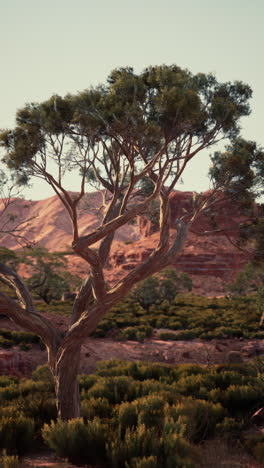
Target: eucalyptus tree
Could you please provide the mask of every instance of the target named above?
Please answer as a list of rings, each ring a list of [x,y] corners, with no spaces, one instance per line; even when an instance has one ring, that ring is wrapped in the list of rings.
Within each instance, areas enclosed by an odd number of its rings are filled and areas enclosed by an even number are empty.
[[[45,102],[28,104],[17,112],[15,129],[2,131],[0,139],[3,151],[3,162],[23,180],[33,177],[43,179],[51,186],[67,210],[72,226],[72,250],[87,263],[87,277],[83,283],[73,305],[71,323],[67,332],[64,336],[46,319],[37,313],[30,294],[21,278],[12,279],[19,301],[14,301],[3,294],[0,295],[0,312],[8,314],[18,324],[40,336],[47,347],[49,364],[54,378],[59,418],[68,419],[79,416],[79,392],[77,378],[81,347],[83,343],[109,309],[127,294],[137,282],[145,279],[175,262],[175,258],[183,248],[190,227],[201,213],[216,204],[222,191],[226,189],[227,196],[232,196],[240,186],[247,190],[251,189],[252,183],[245,187],[258,153],[256,149],[248,148],[244,171],[239,175],[233,174],[228,165],[221,165],[222,155],[218,153],[215,163],[216,173],[211,176],[215,181],[206,197],[193,197],[192,209],[177,220],[173,230],[170,225],[170,207],[169,198],[187,167],[195,157],[203,157],[204,152],[223,140],[231,142],[222,158],[229,160],[239,135],[239,119],[249,114],[250,87],[238,81],[233,83],[219,83],[214,76],[201,73],[195,75],[174,65],[168,66],[163,65],[148,68],[138,75],[130,68],[116,69],[110,74],[106,83],[73,95],[62,97],[55,95]],[[105,268],[116,230],[143,214],[149,212],[154,204],[159,211],[159,241],[150,256],[111,287],[106,284]],[[99,227],[84,235],[79,233],[78,210],[82,199],[89,196],[89,184],[101,191],[103,219]],[[65,189],[65,176],[70,171],[79,171],[80,188],[77,194]],[[240,139],[242,146],[247,143]]]

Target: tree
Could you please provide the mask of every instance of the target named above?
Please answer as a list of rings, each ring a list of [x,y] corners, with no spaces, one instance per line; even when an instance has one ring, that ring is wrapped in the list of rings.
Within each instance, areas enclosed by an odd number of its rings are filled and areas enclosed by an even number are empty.
[[[132,299],[139,303],[147,312],[151,305],[167,300],[170,301],[174,299],[179,292],[186,290],[191,292],[192,286],[192,279],[185,273],[177,273],[175,269],[167,268],[160,273],[147,278],[139,283],[134,289],[131,294]]]
[[[68,261],[61,253],[51,253],[46,249],[42,247],[31,249],[25,254],[21,260],[22,263],[25,263],[31,266],[32,274],[28,279],[26,283],[30,291],[41,298],[46,304],[50,304],[52,300],[56,300],[61,299],[63,293],[70,290],[71,288],[75,290],[80,284],[79,278],[67,271]]]
[[[219,83],[213,75],[200,73],[195,75],[174,65],[168,66],[163,65],[148,68],[138,75],[130,68],[115,69],[108,78],[107,83],[64,98],[57,95],[42,103],[30,103],[16,113],[16,128],[1,132],[0,141],[4,152],[3,161],[19,177],[25,180],[31,177],[42,178],[51,186],[67,210],[72,223],[73,242],[72,246],[73,252],[87,262],[87,278],[83,283],[73,305],[71,325],[64,336],[36,311],[30,294],[21,278],[17,277],[11,281],[18,295],[19,303],[0,293],[0,312],[8,314],[14,321],[26,329],[39,335],[48,349],[48,360],[54,379],[59,417],[65,420],[79,416],[79,394],[77,378],[82,343],[110,308],[124,297],[138,282],[171,265],[183,247],[191,225],[203,211],[217,207],[219,195],[224,192],[228,198],[237,197],[239,190],[250,195],[254,190],[251,174],[256,170],[258,160],[263,161],[263,154],[256,146],[248,144],[239,138],[239,119],[249,114],[250,87],[238,81],[233,83]],[[153,201],[159,201],[159,242],[148,258],[111,288],[106,284],[104,270],[116,229],[149,211]],[[170,195],[181,178],[188,163],[221,140],[230,141],[225,153],[217,153],[212,174],[212,190],[204,197],[192,197],[192,209],[176,221],[174,231],[170,226]],[[78,207],[89,184],[102,191],[104,215],[100,226],[85,236],[80,234],[78,223]],[[80,173],[80,191],[74,194],[66,189],[64,183],[64,173],[76,170]],[[242,169],[239,175],[232,173],[232,162],[234,157]],[[142,183],[147,177],[151,182],[147,191],[141,191]],[[236,153],[240,142],[245,151]],[[100,243],[98,250],[92,249],[92,245]]]

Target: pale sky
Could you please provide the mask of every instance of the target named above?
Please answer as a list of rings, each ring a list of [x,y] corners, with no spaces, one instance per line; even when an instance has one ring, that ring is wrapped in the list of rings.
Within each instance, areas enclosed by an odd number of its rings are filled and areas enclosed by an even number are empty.
[[[242,121],[243,128],[242,137],[256,141],[264,147],[263,117],[264,101],[264,63],[263,59],[264,39],[264,4],[262,0],[171,0],[106,0],[0,0],[0,39],[1,49],[0,128],[13,127],[16,110],[28,102],[41,102],[55,93],[62,95],[76,92],[105,81],[112,68],[123,66],[133,66],[136,72],[140,72],[149,65],[176,64],[193,72],[213,72],[220,81],[242,80],[253,88],[252,114]],[[202,191],[208,188],[208,154],[203,154],[190,168],[184,178],[184,184],[178,189]],[[25,191],[26,198],[41,199],[53,195],[52,191],[38,180],[31,188]],[[71,176],[70,190],[77,189]]]

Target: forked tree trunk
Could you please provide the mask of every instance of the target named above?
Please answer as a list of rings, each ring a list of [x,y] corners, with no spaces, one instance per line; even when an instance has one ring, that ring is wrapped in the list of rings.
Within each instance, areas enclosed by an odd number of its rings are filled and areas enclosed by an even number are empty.
[[[61,350],[58,360],[55,367],[54,374],[55,389],[57,410],[58,410],[58,418],[66,421],[71,419],[80,417],[80,400],[78,378],[81,346],[77,345],[73,347]]]

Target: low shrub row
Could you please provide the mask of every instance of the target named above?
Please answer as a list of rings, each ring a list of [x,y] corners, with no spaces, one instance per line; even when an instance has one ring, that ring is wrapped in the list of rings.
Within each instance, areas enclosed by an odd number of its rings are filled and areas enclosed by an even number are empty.
[[[0,347],[9,348],[19,344],[21,350],[25,350],[26,351],[30,349],[32,344],[38,344],[43,350],[45,347],[38,336],[34,334],[29,332],[19,331],[13,331],[5,329],[0,329]]]
[[[261,315],[254,296],[245,297],[223,298],[211,299],[190,294],[176,296],[171,302],[166,301],[152,305],[147,312],[129,297],[113,308],[99,324],[92,336],[97,337],[104,337],[110,333],[118,339],[125,340],[136,340],[141,341],[150,336],[154,328],[160,329],[159,338],[163,340],[187,340],[197,338],[206,340],[231,338],[238,337],[264,339],[264,332],[259,326]]]
[[[33,373],[32,380],[1,376],[0,381],[0,398],[1,404],[0,427],[0,451],[4,449],[9,456],[24,453],[43,441],[60,456],[78,464],[89,464],[106,466],[110,468],[189,467],[199,466],[199,443],[215,435],[231,439],[239,439],[243,430],[249,427],[251,414],[264,404],[264,383],[263,374],[264,364],[259,360],[254,363],[224,365],[207,368],[192,364],[172,366],[153,363],[131,362],[112,360],[99,363],[96,373],[89,375],[80,375],[79,380],[81,399],[81,418],[68,422],[56,421],[56,410],[52,379],[46,366],[42,366]],[[247,440],[246,447],[260,460],[264,444],[262,440]]]

